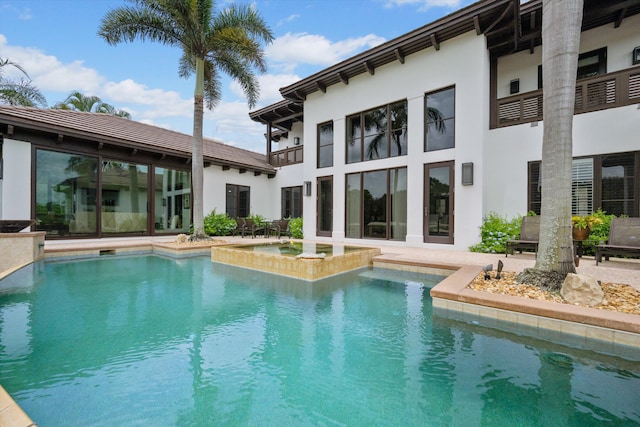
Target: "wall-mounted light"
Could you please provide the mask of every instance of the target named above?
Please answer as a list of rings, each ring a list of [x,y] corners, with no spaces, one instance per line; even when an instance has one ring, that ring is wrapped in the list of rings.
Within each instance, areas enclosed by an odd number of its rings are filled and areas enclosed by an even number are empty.
[[[510,94],[515,94],[519,93],[519,79],[515,79],[510,81]]]
[[[473,185],[473,162],[469,162],[467,163],[463,163],[462,166],[462,185],[464,186]]]
[[[305,181],[304,184],[304,192],[305,196],[311,196],[312,187],[311,184],[312,184],[311,181]]]
[[[294,137],[294,145],[300,145],[300,137]]]
[[[632,63],[633,65],[640,64],[640,46],[633,48],[632,57]]]

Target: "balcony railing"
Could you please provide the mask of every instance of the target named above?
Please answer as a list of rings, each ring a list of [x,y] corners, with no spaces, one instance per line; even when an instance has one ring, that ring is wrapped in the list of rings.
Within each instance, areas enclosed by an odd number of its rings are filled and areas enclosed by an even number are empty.
[[[298,146],[294,147],[290,147],[282,150],[272,152],[270,157],[269,162],[272,166],[283,166],[301,163],[303,162],[303,151],[302,146]]]
[[[576,85],[575,114],[577,114],[640,103],[640,66],[591,78],[579,80]],[[497,110],[497,122],[496,127],[502,127],[543,120],[543,94],[542,89],[522,94],[497,100],[496,106]]]

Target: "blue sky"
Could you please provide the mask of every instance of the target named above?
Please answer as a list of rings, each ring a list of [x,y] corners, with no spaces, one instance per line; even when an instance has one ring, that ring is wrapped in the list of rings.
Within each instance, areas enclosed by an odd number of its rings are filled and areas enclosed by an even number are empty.
[[[135,120],[191,134],[193,110],[193,78],[186,80],[177,76],[179,50],[148,41],[110,46],[96,35],[101,18],[111,9],[127,4],[124,0],[0,0],[0,56],[18,63],[27,71],[34,84],[44,93],[50,106],[66,98],[70,92],[77,90],[86,95],[96,95],[117,108],[129,111]],[[261,98],[254,110],[282,100],[278,90],[329,66],[429,23],[469,4],[471,0],[257,0],[250,3],[258,10],[274,33],[275,41],[265,49],[269,70],[260,76]],[[265,127],[249,119],[247,102],[236,84],[226,78],[221,103],[212,111],[205,110],[204,137],[219,139],[228,144],[263,153],[266,149],[264,137]],[[223,8],[232,1],[218,0],[216,10]],[[9,69],[5,69],[5,77],[18,77]]]

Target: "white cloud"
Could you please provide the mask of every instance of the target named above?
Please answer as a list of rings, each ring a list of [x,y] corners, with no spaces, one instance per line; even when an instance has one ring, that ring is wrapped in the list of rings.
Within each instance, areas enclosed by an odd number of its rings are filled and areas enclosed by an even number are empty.
[[[2,51],[2,56],[8,58],[17,63],[26,70],[34,85],[44,92],[49,91],[69,92],[73,90],[78,90],[86,94],[95,94],[100,85],[104,82],[104,78],[95,70],[84,66],[82,61],[77,60],[66,64],[62,63],[54,56],[46,54],[40,50],[34,48],[14,46],[7,44],[7,38],[0,34],[0,47]],[[9,69],[7,73],[8,77],[16,77],[11,74],[18,71]]]
[[[288,65],[290,72],[295,66],[303,64],[325,66],[329,66],[357,53],[386,42],[384,38],[371,34],[357,38],[351,38],[333,43],[323,36],[304,33],[289,33],[275,39],[272,43],[265,48],[266,57],[272,62],[282,65]]]
[[[107,82],[102,88],[101,93],[104,100],[108,100],[119,108],[127,109],[120,105],[126,103],[150,107],[140,112],[141,116],[145,118],[174,117],[192,117],[193,113],[193,99],[183,99],[178,92],[172,91],[168,91],[161,89],[150,89],[145,85],[136,82],[130,79],[127,79],[120,82]]]

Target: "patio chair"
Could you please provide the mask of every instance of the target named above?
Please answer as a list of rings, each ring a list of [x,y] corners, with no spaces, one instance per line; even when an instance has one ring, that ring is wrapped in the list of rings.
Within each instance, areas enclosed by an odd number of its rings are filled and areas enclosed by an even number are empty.
[[[272,222],[269,228],[269,233],[273,232],[279,238],[284,235],[285,236],[291,237],[291,233],[289,227],[289,219],[279,219],[281,220],[276,220]]]
[[[252,238],[255,238],[257,234],[263,233],[261,234],[266,235],[266,229],[265,225],[260,223],[256,223],[253,219],[248,218],[244,218],[241,220],[245,223],[241,229],[241,236],[243,237],[246,235],[251,234]]]
[[[640,218],[636,217],[622,217],[618,218],[612,218],[610,226],[610,230],[607,242],[596,245],[596,252],[595,256],[597,265],[601,262],[603,257],[608,261],[610,256],[632,257],[636,257],[640,256]]]
[[[507,257],[509,253],[513,255],[515,249],[522,253],[523,249],[533,249],[536,253],[538,249],[540,226],[540,216],[523,216],[520,234],[520,238],[518,239],[509,240],[506,242],[505,255]]]

